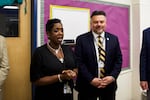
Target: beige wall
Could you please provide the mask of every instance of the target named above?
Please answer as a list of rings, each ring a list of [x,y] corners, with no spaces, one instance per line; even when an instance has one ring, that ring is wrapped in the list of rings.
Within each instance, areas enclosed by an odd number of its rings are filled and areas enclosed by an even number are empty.
[[[29,74],[30,54],[31,54],[30,50],[31,28],[31,23],[30,25],[31,20],[30,15],[31,17],[30,4],[31,0],[27,0],[27,12],[25,15],[24,9],[25,5],[24,1],[23,3],[20,7],[19,16],[19,21],[20,19],[19,26],[19,32],[20,36],[18,37],[9,37],[7,38],[8,52],[10,67],[10,69],[8,77],[5,82],[4,87],[4,100],[31,100],[31,85],[29,79]]]

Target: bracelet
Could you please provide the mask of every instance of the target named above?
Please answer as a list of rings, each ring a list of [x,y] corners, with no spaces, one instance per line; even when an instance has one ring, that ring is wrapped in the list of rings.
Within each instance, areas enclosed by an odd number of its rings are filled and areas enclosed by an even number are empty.
[[[57,75],[58,77],[59,82],[62,82],[62,79],[60,78],[60,74]]]

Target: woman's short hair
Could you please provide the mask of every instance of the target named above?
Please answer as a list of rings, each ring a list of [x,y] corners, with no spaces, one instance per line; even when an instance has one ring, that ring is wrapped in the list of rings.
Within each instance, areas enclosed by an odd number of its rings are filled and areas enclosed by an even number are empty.
[[[51,32],[53,27],[54,27],[54,24],[59,23],[61,23],[61,20],[56,18],[52,18],[54,19],[49,19],[46,24],[46,32]]]

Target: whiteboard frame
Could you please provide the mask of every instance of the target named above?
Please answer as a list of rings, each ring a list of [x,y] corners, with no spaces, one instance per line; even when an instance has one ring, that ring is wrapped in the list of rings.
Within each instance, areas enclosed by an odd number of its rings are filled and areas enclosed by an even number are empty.
[[[74,7],[66,6],[54,5],[50,5],[50,19],[55,18],[57,18],[61,20],[63,25],[64,31],[64,40],[74,40],[75,42],[76,37],[80,34],[85,33],[83,32],[88,32],[90,28],[89,21],[90,23],[90,9],[88,8],[84,8]]]

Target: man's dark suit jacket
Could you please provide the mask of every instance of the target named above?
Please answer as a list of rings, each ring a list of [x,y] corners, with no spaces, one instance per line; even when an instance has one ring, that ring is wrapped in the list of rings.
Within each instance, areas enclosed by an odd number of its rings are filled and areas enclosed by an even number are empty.
[[[140,81],[146,81],[150,82],[150,28],[146,28],[148,29],[143,30],[143,34],[142,45],[140,56]]]
[[[92,33],[90,30],[90,32],[83,34],[77,37],[76,42],[75,52],[77,59],[77,64],[79,68],[79,69],[76,86],[77,92],[78,90],[81,94],[82,93],[89,95],[95,94],[96,92],[100,90],[90,84],[90,82],[94,79],[92,78],[98,77],[98,66],[96,52],[94,42],[94,38]],[[118,39],[116,36],[111,34],[107,32],[105,32],[105,38],[106,44],[105,48],[106,52],[105,69],[105,76],[113,76],[116,80],[121,70],[122,62],[122,55]],[[116,90],[117,86],[116,81],[114,82],[108,86],[107,85],[107,89],[112,89]]]

